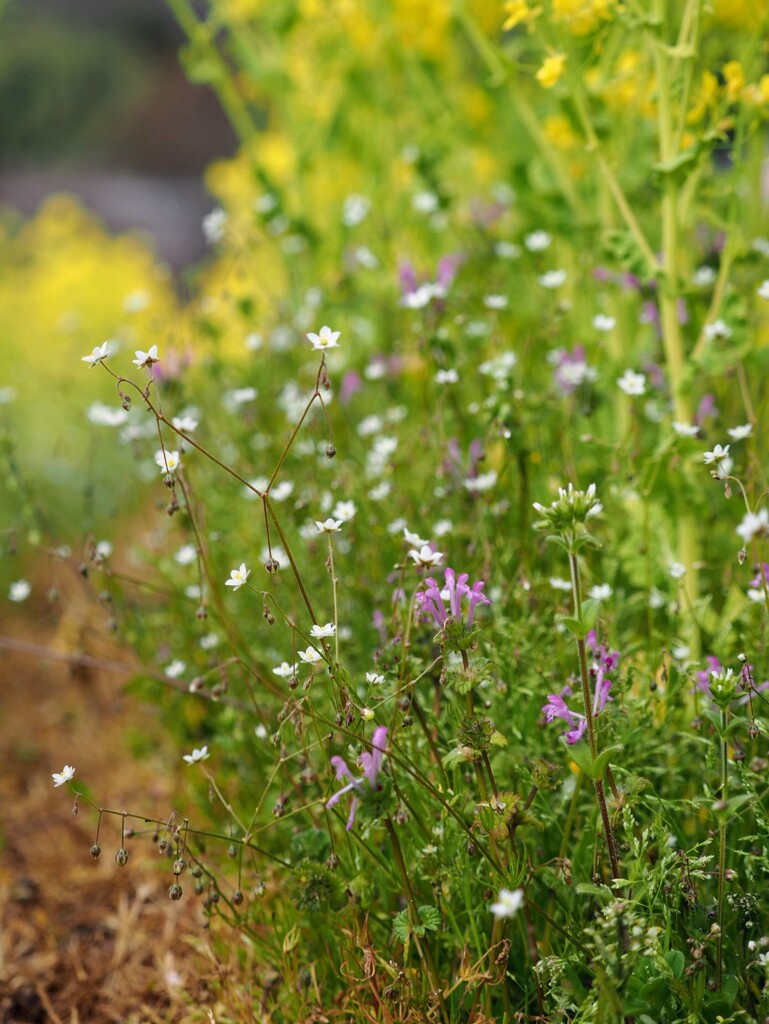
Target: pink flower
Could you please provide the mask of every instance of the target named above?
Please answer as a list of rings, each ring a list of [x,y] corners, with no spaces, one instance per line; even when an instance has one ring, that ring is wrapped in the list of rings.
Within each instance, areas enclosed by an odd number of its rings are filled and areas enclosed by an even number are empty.
[[[336,805],[342,797],[351,791],[355,793],[351,805],[350,812],[346,827],[349,832],[352,828],[359,801],[358,795],[365,778],[372,792],[381,788],[378,778],[386,748],[388,730],[386,726],[380,726],[374,732],[372,740],[373,753],[364,752],[360,756],[360,762],[364,770],[363,777],[356,779],[353,775],[345,760],[339,756],[331,757],[331,763],[336,771],[336,780],[349,780],[345,786],[330,797],[326,804],[329,809]]]

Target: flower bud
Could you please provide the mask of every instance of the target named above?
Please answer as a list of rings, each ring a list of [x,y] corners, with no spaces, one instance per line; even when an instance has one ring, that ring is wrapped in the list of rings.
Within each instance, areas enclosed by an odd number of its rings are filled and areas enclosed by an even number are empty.
[[[128,861],[129,855],[128,851],[124,848],[121,847],[116,853],[115,858],[117,864],[122,867],[126,865]]]
[[[243,892],[237,889],[232,896],[232,903],[238,906],[242,904],[244,900]]]
[[[101,853],[101,848],[98,844],[94,844],[90,849],[90,853],[93,858],[97,860]]]
[[[173,873],[177,876],[182,874],[186,870],[187,866],[187,863],[183,858],[179,858],[174,861],[173,868]]]
[[[183,894],[183,888],[177,883],[175,883],[170,886],[169,891],[169,896],[171,900],[176,901],[180,900]]]
[[[336,448],[330,444],[326,446],[325,451],[326,457],[330,460],[336,456],[337,452]]]

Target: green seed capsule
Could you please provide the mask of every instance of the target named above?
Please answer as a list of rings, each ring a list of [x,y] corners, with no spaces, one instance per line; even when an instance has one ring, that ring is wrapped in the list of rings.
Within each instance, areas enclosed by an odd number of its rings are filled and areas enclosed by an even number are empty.
[[[187,866],[187,862],[183,858],[179,858],[174,861],[173,868],[173,873],[178,876],[182,874],[186,870]]]
[[[115,856],[116,861],[118,865],[122,867],[126,865],[129,858],[129,852],[124,848],[120,848],[117,852]]]

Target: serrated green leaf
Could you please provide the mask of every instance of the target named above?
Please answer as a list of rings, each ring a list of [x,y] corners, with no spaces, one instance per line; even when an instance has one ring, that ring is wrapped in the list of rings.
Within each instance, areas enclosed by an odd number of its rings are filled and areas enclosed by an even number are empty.
[[[590,883],[580,883],[575,887],[578,894],[590,895],[605,899],[613,898],[613,893],[608,887],[595,885]]]
[[[426,905],[418,907],[418,914],[422,925],[414,929],[419,935],[423,935],[427,931],[437,931],[442,922],[442,916],[440,912],[437,908],[430,905]]]
[[[396,939],[401,942],[406,942],[411,930],[407,910],[403,910],[396,915],[393,921],[393,929]]]
[[[508,744],[506,737],[498,731],[494,731],[491,736],[489,741],[491,745],[501,747],[506,747]]]

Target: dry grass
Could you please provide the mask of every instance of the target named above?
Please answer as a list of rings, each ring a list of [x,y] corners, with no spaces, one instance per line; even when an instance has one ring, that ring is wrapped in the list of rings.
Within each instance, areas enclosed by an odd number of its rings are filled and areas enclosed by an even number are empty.
[[[75,817],[66,791],[53,788],[50,775],[65,763],[76,764],[77,774],[114,807],[168,812],[170,795],[157,763],[133,761],[123,741],[127,728],[157,731],[151,710],[121,698],[120,689],[126,678],[0,650],[0,691],[2,695],[0,782],[0,1021],[18,1024],[93,1024],[209,1020],[206,985],[200,975],[211,968],[195,950],[206,945],[204,921],[194,895],[175,904],[167,898],[170,870],[161,871],[150,843],[132,842],[130,864],[120,869],[113,857],[119,843],[119,828],[112,819],[103,830],[101,859],[94,861],[88,851],[94,840],[95,814],[85,807]],[[47,627],[33,629],[29,623],[17,622],[13,633],[35,643],[57,646],[57,634]]]

